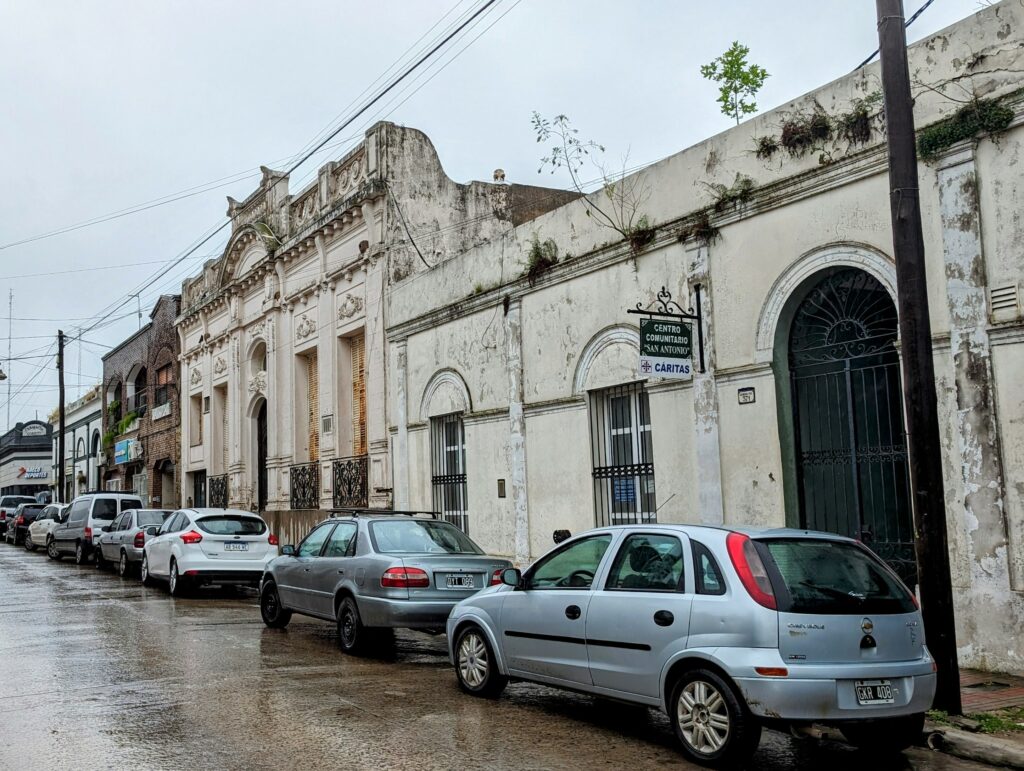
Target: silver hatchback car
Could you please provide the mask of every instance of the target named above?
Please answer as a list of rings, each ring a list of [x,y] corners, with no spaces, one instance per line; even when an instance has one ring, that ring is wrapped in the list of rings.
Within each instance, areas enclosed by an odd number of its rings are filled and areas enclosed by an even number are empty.
[[[852,744],[895,753],[919,737],[936,688],[935,664],[925,645],[923,622],[914,597],[889,568],[859,542],[834,535],[790,529],[754,530],[675,525],[632,525],[597,529],[563,542],[522,574],[513,568],[502,573],[502,585],[487,589],[455,606],[447,625],[450,654],[461,689],[476,696],[497,697],[510,678],[535,681],[667,710],[684,754],[704,766],[736,767],[757,749],[762,726],[801,729],[816,723],[838,727]]]
[[[283,628],[295,612],[337,623],[340,648],[347,653],[362,653],[399,628],[443,631],[451,609],[459,601],[500,580],[501,573],[512,565],[508,560],[488,556],[461,530],[429,513],[407,513],[384,510],[353,510],[345,516],[334,517],[318,524],[298,546],[283,546],[282,555],[267,564],[259,590],[262,619],[270,627]]]

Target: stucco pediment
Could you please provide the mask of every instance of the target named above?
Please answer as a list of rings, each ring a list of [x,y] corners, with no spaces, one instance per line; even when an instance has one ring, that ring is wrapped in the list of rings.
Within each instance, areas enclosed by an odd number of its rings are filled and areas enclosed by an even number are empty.
[[[470,412],[472,407],[468,389],[465,382],[459,374],[453,370],[442,370],[434,375],[425,388],[420,408],[420,420],[425,421],[430,418],[458,412]]]
[[[238,265],[234,272],[234,278],[242,277],[267,257],[267,249],[258,241],[250,245],[244,252],[238,261]]]
[[[584,348],[576,368],[573,391],[578,395],[583,395],[588,391],[633,382],[638,379],[639,335],[637,328],[626,325],[617,325],[603,330],[593,337]]]

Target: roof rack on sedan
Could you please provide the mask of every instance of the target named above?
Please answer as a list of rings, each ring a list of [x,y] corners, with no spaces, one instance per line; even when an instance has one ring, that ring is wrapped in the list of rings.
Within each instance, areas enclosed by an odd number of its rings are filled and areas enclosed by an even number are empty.
[[[429,517],[436,520],[441,518],[439,512],[431,511],[405,511],[375,508],[369,508],[347,507],[331,509],[329,511],[331,517],[349,516],[349,517],[372,516],[407,516],[411,517],[424,516]]]

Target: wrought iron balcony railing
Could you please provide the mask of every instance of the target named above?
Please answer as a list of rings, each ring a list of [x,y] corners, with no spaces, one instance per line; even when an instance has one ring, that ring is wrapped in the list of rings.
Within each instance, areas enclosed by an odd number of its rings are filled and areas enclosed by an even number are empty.
[[[319,501],[320,475],[318,462],[290,465],[290,508],[294,510],[311,509],[319,509]]]
[[[333,476],[333,508],[364,508],[368,506],[368,456],[364,455],[335,459],[332,466]]]
[[[227,508],[229,499],[228,490],[228,474],[208,477],[208,505],[213,508]]]

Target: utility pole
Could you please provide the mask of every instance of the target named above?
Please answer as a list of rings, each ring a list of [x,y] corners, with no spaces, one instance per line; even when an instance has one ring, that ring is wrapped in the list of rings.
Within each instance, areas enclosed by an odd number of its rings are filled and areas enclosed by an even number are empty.
[[[58,346],[57,361],[59,396],[58,461],[58,490],[61,497],[65,495],[65,396],[64,371],[64,341],[65,337],[63,331],[58,330]]]
[[[8,368],[12,370],[12,361],[11,363],[12,349],[13,309],[13,289],[9,287],[9,318],[8,341]],[[10,416],[11,400],[11,382],[10,373],[8,373],[7,386],[7,397],[6,420],[7,431],[11,428]]]
[[[927,644],[937,663],[937,690],[933,707],[955,715],[962,712],[947,534],[940,439],[919,194],[914,122],[906,50],[906,41],[902,0],[876,0],[884,101],[888,136],[891,217],[896,268],[902,369],[919,584]]]

